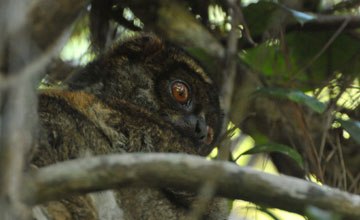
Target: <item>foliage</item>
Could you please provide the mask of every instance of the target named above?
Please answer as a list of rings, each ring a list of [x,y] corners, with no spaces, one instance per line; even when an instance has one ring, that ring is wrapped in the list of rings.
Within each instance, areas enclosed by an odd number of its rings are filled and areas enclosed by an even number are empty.
[[[279,152],[284,154],[290,157],[295,160],[298,164],[299,166],[303,167],[303,162],[300,154],[291,148],[287,146],[279,144],[269,143],[267,144],[257,145],[241,154],[240,156],[244,155],[260,153]]]
[[[255,93],[260,93],[263,95],[267,95],[272,96],[278,98],[284,98],[292,101],[297,103],[304,104],[311,108],[314,111],[318,113],[323,113],[326,109],[326,105],[315,98],[307,95],[301,92],[302,91],[297,91],[289,89],[281,88],[258,88]]]

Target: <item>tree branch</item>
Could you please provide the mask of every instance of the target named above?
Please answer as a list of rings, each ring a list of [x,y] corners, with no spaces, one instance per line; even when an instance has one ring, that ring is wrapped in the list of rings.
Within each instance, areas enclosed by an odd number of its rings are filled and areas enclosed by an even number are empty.
[[[151,0],[146,5],[141,1],[135,1],[123,0],[124,4],[130,7],[132,11],[134,11],[135,15],[145,22],[145,29],[153,31],[159,35],[176,43],[186,46],[198,46],[204,49],[209,54],[218,58],[223,58],[225,53],[224,48],[210,32],[190,13],[186,7],[178,1],[160,0]]]
[[[298,30],[309,30],[314,31],[335,30],[339,28],[344,22],[348,22],[347,27],[346,25],[346,30],[358,28],[360,27],[360,16],[348,15],[317,15],[317,18],[304,24],[304,25],[299,24],[295,24],[289,25],[286,29],[287,31]]]
[[[176,189],[183,189],[191,191],[196,191],[203,185],[203,181],[213,174],[215,169],[217,172],[216,189],[217,195],[235,199],[241,199],[302,214],[307,205],[313,205],[323,209],[331,210],[351,219],[360,219],[360,197],[335,189],[287,176],[277,176],[265,173],[246,167],[241,167],[229,162],[219,161],[209,161],[202,157],[180,154],[152,153],[135,153],[133,154],[109,155],[83,159],[72,160],[42,168],[36,171],[29,172],[25,175],[24,184],[21,193],[23,201],[29,204],[38,204],[51,200],[60,199],[70,195],[119,187],[127,185],[137,186],[172,187]]]
[[[226,52],[225,56],[223,60],[224,65],[223,66],[222,76],[223,80],[221,87],[220,93],[222,97],[222,110],[224,111],[224,115],[223,128],[226,128],[230,120],[229,114],[230,114],[231,105],[235,83],[235,79],[237,71],[237,62],[239,62],[237,55],[238,55],[237,47],[239,38],[239,26],[242,22],[246,28],[245,22],[243,18],[239,3],[238,1],[228,0],[227,2],[229,6],[229,14],[232,18],[231,23],[232,28],[228,35],[227,40]],[[228,139],[220,144],[218,158],[225,160],[227,160],[229,156],[230,151],[228,141]]]

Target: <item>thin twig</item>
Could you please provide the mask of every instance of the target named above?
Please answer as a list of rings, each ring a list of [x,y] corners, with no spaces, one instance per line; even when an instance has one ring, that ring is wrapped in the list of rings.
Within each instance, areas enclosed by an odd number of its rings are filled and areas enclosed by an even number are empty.
[[[224,61],[224,70],[222,75],[223,81],[221,90],[221,94],[223,97],[223,105],[222,107],[225,114],[224,119],[223,127],[227,128],[226,127],[229,122],[229,116],[233,91],[234,87],[234,83],[237,70],[237,48],[239,36],[238,31],[238,27],[240,23],[240,8],[237,1],[233,0],[228,0],[229,8],[231,9],[232,15],[231,13],[232,18],[231,22],[232,28],[228,36],[227,42],[226,55]],[[230,152],[229,145],[223,145],[220,149],[218,158],[223,159],[227,159]]]
[[[340,161],[342,172],[343,181],[344,187],[344,188],[342,189],[347,190],[347,183],[346,168],[343,155],[341,143],[338,135],[337,134],[335,138],[336,140],[336,145],[338,149],[338,153]]]

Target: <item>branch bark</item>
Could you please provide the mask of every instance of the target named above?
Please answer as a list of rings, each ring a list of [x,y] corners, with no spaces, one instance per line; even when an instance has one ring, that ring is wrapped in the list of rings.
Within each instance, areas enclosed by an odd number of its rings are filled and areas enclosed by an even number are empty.
[[[25,184],[21,190],[22,200],[28,204],[38,204],[51,200],[60,199],[70,195],[121,187],[127,185],[138,186],[171,187],[195,192],[202,186],[204,181],[216,171],[217,175],[216,188],[217,195],[235,199],[241,199],[302,214],[307,206],[311,205],[336,212],[350,219],[360,219],[360,196],[350,194],[336,189],[295,178],[286,176],[277,176],[265,173],[246,167],[241,167],[233,163],[221,161],[210,161],[197,156],[178,154],[154,153],[135,153],[133,154],[109,155],[63,162],[33,171],[27,173],[24,180]]]

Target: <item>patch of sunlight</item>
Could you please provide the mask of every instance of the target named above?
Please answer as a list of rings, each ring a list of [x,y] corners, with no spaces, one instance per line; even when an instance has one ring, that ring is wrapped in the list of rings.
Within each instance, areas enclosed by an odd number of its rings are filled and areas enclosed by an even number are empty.
[[[137,18],[131,10],[131,9],[127,7],[125,8],[124,8],[123,12],[123,16],[126,20],[131,21],[132,21],[135,26],[141,28],[141,30],[144,26],[144,25],[139,18]]]
[[[233,26],[229,23],[226,23],[224,28],[225,28],[226,31],[231,31],[232,27]]]
[[[345,120],[345,121],[350,119],[350,118],[346,113],[336,112],[335,114],[335,118],[343,120]]]
[[[140,34],[139,32],[133,31],[126,28],[120,25],[117,28],[117,33],[121,33],[118,37],[118,39],[116,40],[120,41],[133,37]]]
[[[328,87],[324,87],[320,92],[319,90],[321,89],[316,89],[313,91],[309,91],[304,93],[309,96],[315,97],[315,94],[317,94],[317,100],[321,101],[319,102],[323,102],[325,103],[329,101],[330,92]]]
[[[80,34],[73,37],[68,41],[62,50],[60,54],[60,58],[65,61],[70,61],[74,63],[76,65],[84,65],[94,59],[95,55],[89,52],[88,50],[90,46],[90,42],[88,38],[89,34],[89,30],[85,30],[80,33]]]
[[[237,216],[244,217],[250,220],[273,220],[273,218],[266,213],[256,209],[256,205],[252,203],[240,200],[235,200],[233,204],[232,214]],[[278,172],[275,166],[267,156],[261,155],[259,159],[254,163],[253,167],[264,172],[273,174],[278,175]],[[306,219],[303,216],[293,213],[277,209],[268,208],[268,212],[269,211],[281,220],[302,220]]]
[[[350,119],[350,118],[346,113],[336,112],[335,113],[335,117],[336,119],[340,119],[346,121]],[[341,127],[341,123],[335,120],[334,121],[331,126],[333,128],[339,128]],[[351,135],[344,129],[343,128],[343,132],[342,134],[345,139],[349,139]]]
[[[250,4],[259,2],[259,0],[242,0],[241,3],[242,6],[245,7],[249,5]]]
[[[272,39],[267,41],[266,40],[266,45],[270,47],[277,46],[281,45],[280,44],[280,40],[278,39]]]
[[[319,185],[323,185],[322,182],[320,182],[316,176],[314,175],[316,174],[311,174],[310,177],[305,178],[307,179],[307,180],[317,184]]]
[[[277,169],[273,163],[267,155],[268,154],[260,154],[259,160],[258,158],[252,167],[254,168],[261,171],[272,174],[277,175],[279,175],[279,173]]]
[[[237,146],[233,146],[232,149],[232,155],[235,160],[237,158],[236,163],[241,166],[247,165],[249,161],[253,155],[240,155],[253,147],[254,147],[255,143],[254,139],[250,136],[243,134],[241,130],[237,128],[229,135],[231,136],[231,140],[234,141],[239,138],[241,138]],[[255,165],[254,163],[254,168],[258,169],[262,171],[275,174],[278,173],[274,165],[271,161],[266,155],[267,154],[256,154],[260,156],[258,161],[257,159]],[[227,130],[233,129],[235,125],[230,121],[228,125]]]
[[[237,164],[241,166],[247,165],[249,162],[252,156],[253,155],[243,155],[239,157],[239,155],[252,148],[255,144],[255,142],[252,137],[248,136],[246,136],[239,144],[239,146],[236,146],[235,150],[232,153],[232,154],[234,158],[238,158],[236,161]]]
[[[273,220],[273,218],[266,213],[261,211],[257,209],[255,204],[248,202],[240,200],[235,200],[233,204],[233,208],[231,214],[233,216],[241,217],[245,218],[249,220]],[[306,219],[303,216],[293,213],[277,209],[268,209],[268,212],[269,211],[281,220],[302,220]]]
[[[50,88],[43,83],[40,83],[37,89],[40,90],[44,90]]]
[[[344,121],[349,120],[349,116],[345,113],[338,112],[334,112],[335,114],[335,118],[337,119],[346,120]],[[334,121],[331,126],[333,128],[339,128],[341,127],[341,123],[337,121]]]
[[[233,204],[232,215],[239,217],[243,217],[250,220],[273,220],[273,218],[266,213],[256,209],[256,205],[252,203],[240,200],[235,200]],[[278,175],[278,172],[275,166],[268,157],[262,154],[256,161],[253,165],[254,168],[260,170],[264,172]],[[304,217],[300,215],[277,209],[273,209],[269,208],[268,211],[269,211],[281,220],[304,220]],[[254,142],[251,138],[246,141],[244,141],[243,145],[249,145],[248,149],[250,148],[254,145]],[[248,150],[244,148],[244,149],[239,150],[239,153]],[[240,164],[240,163],[247,164],[242,162],[241,163],[238,159],[237,163]],[[250,157],[250,155],[246,155],[246,157]],[[244,157],[240,157],[241,160]]]
[[[220,25],[224,24],[225,22],[226,17],[226,13],[222,8],[221,6],[217,5],[209,5],[208,10],[208,12],[209,22],[213,24]]]
[[[345,139],[349,139],[350,138],[350,134],[345,130],[343,130],[343,134],[342,134]]]
[[[336,112],[335,114],[335,118],[338,119],[340,119],[346,121],[350,119],[350,118],[347,114],[339,112]],[[341,123],[337,121],[334,121],[331,126],[333,128],[339,128],[341,127]],[[343,132],[342,134],[345,139],[349,139],[351,135],[344,129],[343,128]]]
[[[237,129],[234,129],[235,130],[228,135],[232,138],[230,139],[233,140],[239,136],[241,132],[239,128],[235,128]],[[218,153],[218,147],[215,147],[210,153],[207,157],[207,159],[209,159],[216,158],[216,157]],[[228,124],[227,129],[228,130],[232,129],[235,125],[230,121]]]
[[[212,160],[210,159],[216,158],[216,157],[218,153],[218,147],[215,147],[206,158],[208,160]]]
[[[232,146],[232,158],[236,160],[237,158],[236,163],[241,166],[248,164],[249,161],[251,157],[251,155],[246,155],[239,157],[242,153],[248,150],[253,147],[255,142],[254,141],[250,136],[243,134],[241,130],[237,127],[230,135],[232,141],[236,141],[238,138],[242,138],[236,146]],[[227,130],[233,129],[235,125],[230,121],[228,125]]]
[[[124,8],[123,12],[123,16],[126,20],[131,21],[135,19],[135,16],[133,12],[132,12],[130,8],[126,7],[127,8]]]
[[[343,0],[321,0],[320,3],[320,8],[323,10],[327,9],[331,9],[335,4],[337,4]]]
[[[140,29],[144,28],[144,24],[139,18],[135,18],[133,22],[133,24],[137,27],[142,28]]]
[[[337,103],[337,105],[345,107],[347,109],[354,110],[360,103],[360,84],[358,79],[355,79],[353,83],[350,86],[350,88],[346,89],[346,91],[342,94]]]
[[[360,84],[358,79],[355,79],[351,84],[343,93],[340,97],[337,102],[337,105],[345,108],[350,110],[354,110],[356,107],[360,105]],[[318,94],[316,98],[320,101],[323,102],[328,102],[330,99],[330,97],[334,98],[335,97],[339,94],[340,90],[339,86],[338,85],[338,80],[340,79],[341,75],[342,74],[338,74],[336,78],[330,82],[330,86],[332,87],[331,91],[328,86],[323,88],[320,92],[318,88],[313,91],[309,91],[304,94],[306,94],[310,96],[316,96],[313,94]]]
[[[328,92],[328,87],[324,87],[326,88],[323,88],[319,94],[318,94],[316,98],[321,102],[325,102],[329,101]],[[315,97],[315,94],[319,92],[319,89],[315,89],[315,90],[305,92],[306,95],[313,97]]]
[[[235,217],[244,217],[249,220],[274,220],[269,215],[264,212],[257,210],[255,204],[240,200],[235,200],[232,208],[231,215]],[[243,136],[239,142],[239,146],[235,146],[233,152],[232,151],[233,158],[237,158],[241,154],[253,147],[255,143],[254,139],[249,136],[243,134],[239,128],[237,128],[230,134],[231,140],[235,140]],[[264,154],[260,154],[255,163],[253,164],[254,168],[268,173],[275,174],[279,174],[275,166],[268,157]],[[304,217],[296,214],[277,209],[267,209],[281,220],[304,220]],[[243,166],[248,165],[249,161],[253,155],[244,155],[239,158],[236,162],[238,165]],[[210,154],[208,155],[207,159],[215,158],[218,152],[218,148],[214,148]],[[231,122],[229,122],[227,129],[229,130],[236,126]]]
[[[233,132],[228,135],[230,135],[232,140],[237,137],[240,133],[241,132],[239,128],[235,128]],[[234,125],[232,121],[231,121],[228,123],[227,130],[230,130],[234,128],[235,124]]]
[[[320,102],[327,102],[330,100],[330,96],[336,96],[340,91],[338,87],[336,86],[337,84],[337,80],[341,78],[341,74],[339,72],[336,76],[336,78],[330,81],[328,86],[325,87],[320,90],[319,88],[318,88],[313,91],[309,91],[304,94],[311,96],[313,96],[314,97],[316,93],[317,95],[316,99],[317,98]],[[330,92],[329,85],[330,87],[331,85],[332,89]],[[329,93],[331,92],[331,94]]]

